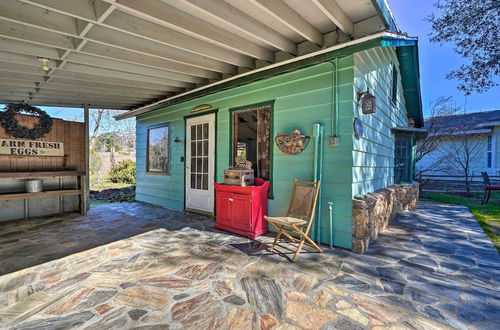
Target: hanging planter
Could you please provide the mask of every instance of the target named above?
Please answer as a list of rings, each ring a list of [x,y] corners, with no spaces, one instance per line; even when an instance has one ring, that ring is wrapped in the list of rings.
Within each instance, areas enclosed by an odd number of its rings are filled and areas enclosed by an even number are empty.
[[[287,135],[281,132],[276,135],[275,140],[276,144],[281,151],[286,154],[291,155],[299,154],[301,152],[306,148],[310,139],[309,135],[308,137],[301,134],[300,130],[296,129],[291,134]]]

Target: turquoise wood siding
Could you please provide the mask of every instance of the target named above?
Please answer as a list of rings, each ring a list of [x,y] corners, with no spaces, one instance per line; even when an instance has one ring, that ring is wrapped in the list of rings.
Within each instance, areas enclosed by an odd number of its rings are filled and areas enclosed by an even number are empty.
[[[180,161],[184,153],[184,116],[189,115],[192,108],[200,104],[210,104],[217,110],[216,182],[223,182],[223,170],[229,166],[230,131],[229,126],[229,109],[274,100],[273,119],[273,137],[279,132],[289,133],[294,129],[300,129],[304,134],[312,136],[314,123],[321,123],[325,126],[324,149],[324,167],[321,204],[324,212],[320,215],[321,231],[321,241],[328,243],[332,232],[334,245],[351,248],[352,148],[353,87],[354,70],[353,56],[342,59],[339,69],[339,101],[340,145],[333,147],[328,143],[332,130],[332,109],[334,101],[334,65],[327,62],[203,97],[137,117],[137,200],[152,203],[179,210],[184,208],[184,164]],[[291,156],[282,153],[275,147],[273,151],[273,183],[274,199],[269,201],[269,214],[274,215],[283,215],[287,208],[293,179],[311,180],[313,176],[313,162],[314,142],[312,138],[308,148],[299,155]],[[146,137],[147,127],[161,123],[170,123],[170,167],[169,176],[146,174]],[[333,202],[334,223],[332,231],[328,227],[329,223],[328,202]],[[177,143],[172,142],[177,136],[183,142]]]
[[[394,135],[390,129],[397,126],[407,126],[408,122],[401,77],[398,73],[398,90],[397,99],[394,104],[391,97],[392,83],[392,68],[394,63],[399,72],[399,65],[395,48],[383,47],[378,47],[354,54],[354,92],[369,90],[376,97],[377,107],[376,114],[362,114],[361,105],[355,101],[354,114],[363,122],[364,134],[359,140],[353,137],[353,163],[352,174],[353,178],[352,189],[353,196],[357,194],[361,195],[381,189],[394,183]]]

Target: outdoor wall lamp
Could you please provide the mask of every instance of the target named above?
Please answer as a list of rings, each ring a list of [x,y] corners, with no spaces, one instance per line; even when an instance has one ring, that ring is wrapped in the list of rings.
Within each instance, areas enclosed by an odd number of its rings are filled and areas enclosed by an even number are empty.
[[[361,106],[363,115],[364,114],[371,114],[376,112],[376,97],[369,92],[368,88],[366,92],[358,92],[357,94],[357,98],[358,102],[361,101]]]
[[[49,68],[48,63],[49,59],[45,58],[39,58],[39,61],[43,62],[42,63],[42,69],[46,72],[48,72],[50,70],[50,66]]]

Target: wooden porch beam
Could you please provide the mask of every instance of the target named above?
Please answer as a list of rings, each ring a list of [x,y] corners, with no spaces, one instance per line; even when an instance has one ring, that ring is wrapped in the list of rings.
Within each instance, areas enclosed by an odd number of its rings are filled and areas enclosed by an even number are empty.
[[[342,9],[335,0],[313,0],[313,3],[341,30],[349,36],[352,37],[354,34],[354,25],[352,21],[347,16]]]
[[[173,85],[167,80],[159,78],[157,79],[151,79],[148,77],[141,77],[138,75],[124,73],[120,74],[111,70],[96,68],[86,68],[77,64],[70,63],[64,70],[60,70],[52,73],[52,77],[61,77],[75,80],[79,80],[129,87],[135,87],[145,89],[153,89],[159,91],[179,91],[185,88],[193,88],[192,84],[177,82]],[[39,67],[4,62],[0,61],[0,72],[13,73],[17,73],[34,76],[32,79],[38,81],[40,84],[47,81],[48,74]],[[15,74],[6,77],[17,79]]]
[[[106,17],[99,16],[96,21],[84,21],[73,16],[65,16],[76,21],[72,25],[77,26],[76,31],[68,33],[68,29],[56,29],[53,24],[48,24],[43,20],[37,19],[46,8],[52,12],[59,7],[49,7],[40,3],[27,0],[20,0],[31,5],[27,8],[19,9],[23,14],[0,13],[0,17],[13,20],[25,24],[31,24],[40,28],[89,41],[101,42],[126,48],[135,51],[142,51],[137,49],[156,49],[161,54],[181,63],[190,64],[201,67],[199,61],[205,61],[205,65],[209,65],[211,60],[217,60],[228,64],[252,68],[253,64],[252,59],[237,52],[231,51],[183,34],[122,12],[117,12],[112,15],[108,12]],[[108,3],[95,1],[95,4],[103,4],[115,9],[114,2],[110,0]],[[206,69],[219,70],[215,68],[205,67]],[[53,16],[55,20],[59,16]],[[34,12],[29,13],[27,9]],[[216,62],[213,62],[214,67]]]
[[[308,22],[298,13],[281,1],[269,0],[250,0],[253,4],[273,17],[292,30],[306,39],[320,46],[323,46],[323,37],[320,31],[319,31],[312,25]]]
[[[267,44],[275,48],[292,54],[297,55],[297,45],[292,41],[250,16],[227,3],[223,1],[188,0],[162,0],[166,3],[173,6],[180,4],[190,7],[209,17],[211,19],[220,21],[230,25],[241,33],[245,34],[251,37]]]
[[[118,9],[122,11],[156,24],[169,28],[193,37],[244,55],[263,60],[270,61],[274,59],[273,53],[269,50],[253,43],[230,32],[224,30],[205,21],[195,17],[157,0],[150,0],[146,2],[140,2],[133,0],[121,0],[114,2],[114,0],[103,0],[109,2],[113,2]]]

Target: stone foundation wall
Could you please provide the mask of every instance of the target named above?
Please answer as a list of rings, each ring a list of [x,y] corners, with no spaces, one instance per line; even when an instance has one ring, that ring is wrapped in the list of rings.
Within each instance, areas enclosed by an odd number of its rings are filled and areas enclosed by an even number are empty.
[[[369,244],[375,240],[380,232],[384,230],[397,213],[406,210],[414,210],[417,206],[419,191],[418,182],[411,184],[401,184],[393,185],[377,191],[353,199],[352,222],[352,250],[358,253],[364,253],[368,248]]]

